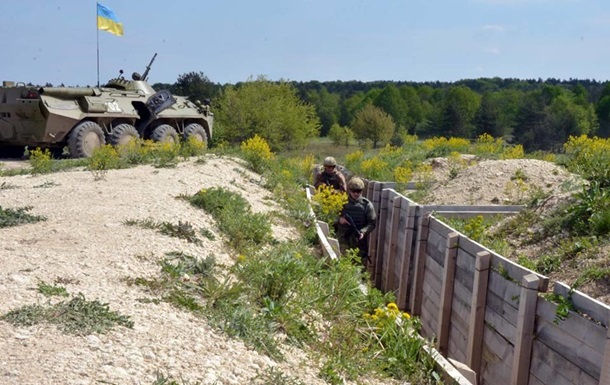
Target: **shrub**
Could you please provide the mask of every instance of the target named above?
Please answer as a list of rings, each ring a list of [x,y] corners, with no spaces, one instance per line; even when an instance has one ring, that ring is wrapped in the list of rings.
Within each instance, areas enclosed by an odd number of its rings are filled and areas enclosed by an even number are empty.
[[[520,143],[519,145],[507,147],[504,149],[500,157],[502,159],[522,159],[525,157],[525,153],[522,145]]]
[[[43,149],[37,148],[33,150],[26,150],[26,156],[29,156],[29,161],[32,168],[32,174],[41,174],[48,173],[53,171],[53,166],[54,160],[53,160],[49,149]]]
[[[359,174],[361,171],[361,165],[360,165],[364,158],[364,152],[361,150],[357,150],[357,151],[350,153],[345,156],[345,159],[346,167],[355,174]]]
[[[570,136],[568,140],[564,145],[564,149],[569,157],[567,164],[568,168],[571,172],[578,173],[588,180],[600,182],[600,187],[605,187],[610,186],[610,167],[607,166],[610,164],[610,139],[589,138],[585,135],[578,137]]]
[[[354,134],[352,130],[348,127],[344,127],[340,125],[336,123],[331,126],[328,135],[336,146],[341,145],[348,147],[350,142],[354,139]]]
[[[316,194],[314,194],[312,198],[313,204],[313,209],[318,219],[332,225],[340,214],[343,207],[347,202],[348,198],[346,193],[336,193],[331,186],[320,185],[317,189]]]
[[[183,142],[180,149],[180,153],[182,157],[186,159],[193,156],[199,156],[205,154],[207,147],[207,142],[201,141],[197,139],[197,138],[193,136],[189,136],[186,141]]]
[[[94,150],[92,156],[87,159],[87,169],[91,171],[95,180],[103,179],[108,170],[118,168],[121,166],[121,160],[117,151],[112,145],[108,144]]]
[[[473,151],[476,155],[488,157],[498,157],[503,151],[504,143],[504,139],[500,138],[495,139],[490,135],[486,133],[479,136],[476,140],[473,146]]]
[[[275,155],[271,150],[268,144],[264,139],[257,135],[241,143],[240,148],[245,160],[248,161],[252,170],[259,173],[263,173],[269,166],[268,162],[274,159]]]
[[[191,197],[187,197],[190,203],[209,212],[218,221],[220,229],[228,235],[229,241],[236,250],[244,250],[248,248],[266,243],[272,240],[271,225],[266,215],[259,213],[252,213],[249,203],[242,197],[239,194],[228,191],[222,188],[213,188],[209,189],[203,189]]]
[[[178,157],[180,153],[180,144],[167,141],[165,142],[159,142],[153,143],[151,154],[153,158],[153,163],[155,167],[175,167],[178,161]]]
[[[33,207],[29,206],[13,209],[3,209],[0,205],[0,228],[21,225],[19,224],[33,223],[46,220],[46,217],[42,216],[34,216],[27,213]]]
[[[386,179],[385,174],[388,169],[388,163],[376,156],[369,159],[363,160],[361,164],[361,173],[369,179],[376,180],[382,180]]]

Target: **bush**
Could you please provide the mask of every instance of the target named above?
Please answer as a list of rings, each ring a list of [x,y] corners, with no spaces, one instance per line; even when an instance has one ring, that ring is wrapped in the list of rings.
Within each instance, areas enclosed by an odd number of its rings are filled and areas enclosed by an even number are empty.
[[[242,142],[240,146],[244,159],[249,162],[249,164],[252,170],[258,173],[262,173],[269,168],[269,162],[275,158],[275,154],[271,150],[267,142],[262,138],[256,135],[254,137]]]
[[[336,193],[332,187],[333,186],[320,185],[317,189],[316,194],[313,195],[312,200],[314,213],[318,219],[332,225],[339,216],[344,206],[347,202],[348,198],[346,193]]]

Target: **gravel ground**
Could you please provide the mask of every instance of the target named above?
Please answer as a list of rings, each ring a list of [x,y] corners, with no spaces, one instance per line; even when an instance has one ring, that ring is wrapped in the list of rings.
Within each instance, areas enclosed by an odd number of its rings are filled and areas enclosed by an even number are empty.
[[[135,325],[133,329],[118,327],[108,333],[77,337],[65,334],[46,324],[17,328],[6,322],[0,322],[0,383],[25,385],[56,384],[153,384],[157,372],[186,384],[244,384],[267,368],[274,367],[306,384],[324,384],[316,375],[319,371],[303,352],[285,347],[287,361],[276,362],[213,329],[202,319],[163,303],[143,303],[146,294],[135,286],[126,285],[126,278],[158,276],[158,262],[167,252],[178,251],[203,258],[212,254],[219,264],[233,264],[210,215],[175,197],[184,194],[191,195],[203,188],[220,186],[239,193],[249,201],[255,213],[281,209],[270,199],[270,193],[260,186],[260,176],[248,171],[235,161],[210,155],[203,164],[192,161],[179,164],[176,168],[156,168],[145,166],[122,170],[110,170],[103,180],[95,180],[90,172],[80,170],[33,176],[0,177],[0,206],[5,209],[31,206],[30,214],[47,216],[47,221],[0,229],[0,315],[25,305],[46,304],[49,300],[35,290],[40,282],[52,283],[59,282],[72,294],[82,293],[87,299],[109,304],[110,310],[129,316]],[[188,222],[198,229],[207,229],[216,234],[215,240],[206,240],[199,246],[181,239],[165,236],[153,230],[122,224],[126,220],[144,220],[150,218],[157,222]],[[275,224],[273,230],[277,240],[290,240],[295,232],[283,224]],[[3,168],[23,167],[24,162],[0,162]]]

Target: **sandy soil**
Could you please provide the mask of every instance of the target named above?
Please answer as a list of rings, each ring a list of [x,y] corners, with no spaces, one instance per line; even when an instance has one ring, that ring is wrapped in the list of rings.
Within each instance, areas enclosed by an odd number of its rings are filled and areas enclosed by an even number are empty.
[[[579,186],[581,182],[579,177],[568,172],[563,168],[552,163],[540,160],[532,159],[488,160],[477,162],[467,157],[465,162],[472,162],[458,169],[457,174],[451,177],[451,167],[445,158],[432,159],[430,163],[433,167],[434,178],[436,182],[431,189],[431,193],[423,203],[430,203],[442,205],[473,205],[522,204],[528,201],[538,190],[556,198],[565,196]]]
[[[37,285],[42,281],[51,284],[59,282],[72,294],[83,293],[86,299],[108,303],[111,310],[130,317],[135,324],[133,329],[119,327],[108,333],[77,337],[64,334],[52,326],[15,327],[6,322],[0,322],[0,383],[26,385],[55,384],[153,384],[157,371],[183,383],[219,384],[245,384],[259,372],[273,366],[308,384],[323,384],[316,376],[318,371],[302,352],[294,350],[287,354],[288,361],[278,363],[247,348],[244,344],[210,328],[204,320],[166,304],[142,303],[146,294],[137,287],[127,285],[126,278],[150,277],[159,275],[158,261],[168,252],[179,251],[198,257],[215,256],[218,263],[232,264],[232,256],[228,254],[210,215],[175,197],[184,194],[192,195],[202,188],[220,186],[239,193],[247,199],[256,213],[280,209],[269,198],[270,193],[260,186],[260,176],[246,170],[235,161],[210,155],[204,164],[189,162],[179,164],[176,168],[154,168],[149,166],[109,171],[103,180],[95,181],[92,173],[85,171],[71,171],[35,176],[0,177],[0,206],[6,209],[33,206],[29,214],[46,216],[47,221],[0,229],[0,314],[27,305],[48,303],[48,299],[37,292]],[[215,241],[203,238],[204,244],[199,246],[174,237],[164,236],[156,231],[123,224],[125,220],[144,220],[149,218],[159,222],[188,222],[198,229],[207,229],[216,234]],[[290,239],[294,232],[283,224],[274,224],[274,235],[279,240]],[[0,162],[3,168],[23,167],[24,162]]]

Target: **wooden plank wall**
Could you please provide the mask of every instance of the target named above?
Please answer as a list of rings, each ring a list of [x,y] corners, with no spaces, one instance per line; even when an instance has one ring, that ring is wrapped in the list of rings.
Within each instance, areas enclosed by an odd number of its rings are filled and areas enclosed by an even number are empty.
[[[499,255],[459,233],[433,216],[430,212],[382,183],[369,182],[367,192],[378,213],[378,228],[371,236],[369,249],[372,258],[369,270],[377,287],[382,290],[395,292],[399,307],[420,317],[423,336],[436,339],[436,349],[446,357],[466,364],[477,373],[477,384],[505,385],[610,385],[610,307],[560,283],[553,283],[554,293],[569,299],[575,308],[564,320],[557,320],[557,304],[548,301],[540,294],[548,291],[549,279]]]

